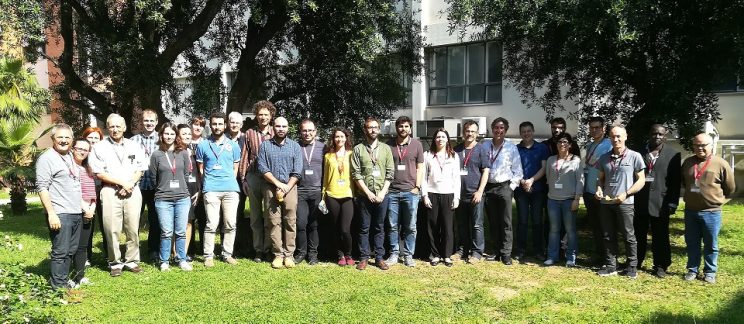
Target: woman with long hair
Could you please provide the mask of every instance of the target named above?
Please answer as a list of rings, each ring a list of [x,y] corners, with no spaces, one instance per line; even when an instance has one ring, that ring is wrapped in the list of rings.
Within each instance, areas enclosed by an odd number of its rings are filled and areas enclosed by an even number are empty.
[[[324,158],[324,171],[322,191],[322,196],[332,217],[336,235],[336,246],[339,266],[352,266],[356,263],[351,256],[352,248],[351,225],[354,213],[352,185],[350,172],[352,151],[352,141],[350,132],[346,129],[341,127],[335,127],[332,131]]]
[[[171,239],[175,233],[176,260],[180,268],[185,271],[192,271],[192,266],[187,260],[185,247],[186,235],[186,230],[191,201],[187,185],[189,174],[188,166],[191,161],[187,149],[183,143],[176,143],[176,135],[178,131],[172,123],[164,123],[159,132],[159,149],[154,152],[151,157],[149,170],[156,178],[155,205],[157,210],[161,233],[160,254],[160,271],[169,271],[169,261],[171,253]],[[157,235],[156,231],[151,229],[150,235]]]
[[[76,139],[73,145],[73,159],[79,169],[79,178],[82,196],[81,209],[83,212],[83,222],[79,240],[78,247],[73,259],[74,266],[76,270],[69,285],[76,288],[83,284],[90,284],[90,281],[84,277],[85,273],[86,264],[88,260],[88,245],[92,238],[93,228],[93,221],[98,201],[96,191],[95,177],[88,164],[87,158],[91,148],[91,144],[85,139]]]
[[[91,221],[91,235],[89,236],[89,240],[87,244],[87,255],[86,266],[90,266],[90,260],[92,260],[93,252],[93,233],[96,221],[98,220],[101,233],[103,233],[103,223],[101,219],[102,212],[101,208],[101,204],[97,204],[95,212],[95,216]],[[86,127],[81,134],[82,138],[87,140],[91,148],[94,145],[104,139],[103,131],[98,127]],[[99,201],[100,199],[101,181],[97,178],[95,178],[95,186],[96,200]],[[105,235],[102,235],[103,244],[104,248],[107,244]],[[104,254],[104,259],[106,259],[106,250],[105,248],[101,250]]]
[[[196,213],[194,212],[199,201],[200,185],[199,174],[196,169],[197,163],[195,159],[194,151],[190,147],[192,140],[192,128],[186,124],[178,124],[177,129],[176,146],[186,147],[187,153],[189,157],[187,184],[191,202],[186,230],[186,236],[185,249],[188,254],[190,244],[193,237],[193,227]]]
[[[562,133],[556,138],[557,150],[558,154],[548,158],[546,164],[546,170],[548,189],[548,200],[547,204],[550,227],[548,242],[548,255],[544,265],[549,266],[558,263],[561,237],[559,232],[562,225],[565,229],[567,240],[567,247],[565,252],[566,260],[566,266],[571,267],[575,266],[577,251],[577,243],[576,220],[579,200],[583,194],[584,183],[583,170],[580,157],[569,152],[574,142],[571,136],[567,133]]]
[[[453,263],[450,257],[454,252],[454,231],[453,220],[454,211],[459,205],[461,187],[459,155],[455,154],[449,141],[449,133],[443,128],[439,128],[433,135],[434,139],[429,151],[425,153],[424,161],[425,167],[425,179],[421,188],[425,206],[428,210],[428,225],[427,229],[430,246],[430,264],[435,267],[443,259],[446,266],[451,267]]]

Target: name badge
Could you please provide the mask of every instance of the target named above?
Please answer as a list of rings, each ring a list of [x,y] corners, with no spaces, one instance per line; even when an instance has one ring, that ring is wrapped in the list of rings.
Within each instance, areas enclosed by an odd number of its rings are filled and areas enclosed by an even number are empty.
[[[406,169],[406,165],[402,164],[398,164],[400,165],[397,165],[397,170],[400,171],[405,171]]]
[[[380,170],[376,169],[373,169],[372,174],[373,177],[380,177],[381,175],[381,174]]]
[[[305,175],[313,175],[314,173],[314,171],[310,169],[308,169],[304,171]]]
[[[692,186],[690,189],[690,192],[697,193],[701,192],[700,191],[700,188],[696,186]]]
[[[196,177],[192,176],[194,175],[189,175],[187,180],[189,183],[193,183],[196,182]]]
[[[645,180],[645,182],[652,182],[654,181],[654,177],[646,177]]]
[[[462,168],[460,171],[460,175],[463,176],[467,176],[468,174],[468,170],[466,168]]]
[[[337,184],[340,186],[345,186],[346,184],[345,180],[343,179],[339,179],[338,181],[337,179]]]
[[[609,186],[612,187],[616,187],[620,184],[617,182],[610,182]]]
[[[217,164],[213,166],[213,170],[221,170],[224,168],[219,164]]]
[[[562,183],[555,183],[554,186],[555,189],[562,189],[563,187]]]
[[[180,187],[179,181],[177,180],[171,180],[169,184],[170,188],[172,189],[176,189]]]

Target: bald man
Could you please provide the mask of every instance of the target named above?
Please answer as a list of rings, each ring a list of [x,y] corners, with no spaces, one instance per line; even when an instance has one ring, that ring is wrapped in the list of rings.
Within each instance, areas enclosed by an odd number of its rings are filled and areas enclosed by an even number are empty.
[[[632,279],[637,278],[637,242],[635,237],[633,221],[634,215],[634,199],[633,195],[643,188],[645,181],[645,165],[641,154],[626,147],[627,133],[624,127],[616,126],[610,130],[610,140],[613,147],[611,151],[601,156],[598,163],[599,169],[599,177],[595,198],[600,200],[600,222],[603,230],[604,256],[604,267],[598,271],[598,275],[603,276],[617,275],[617,261],[618,247],[616,227],[620,226],[624,237],[627,267],[625,275]]]
[[[685,191],[684,195],[685,207],[685,240],[688,260],[687,265],[687,272],[683,278],[688,281],[692,281],[698,277],[701,254],[701,239],[704,245],[703,250],[704,266],[703,270],[705,282],[712,284],[716,282],[718,250],[718,236],[721,226],[721,207],[729,200],[728,198],[735,190],[734,174],[732,168],[723,159],[713,155],[712,139],[709,135],[702,133],[693,138],[693,149],[694,155],[686,159],[682,165],[682,178]]]
[[[262,175],[267,184],[264,188],[263,193],[264,216],[265,232],[269,234],[274,256],[272,267],[276,269],[284,267],[291,268],[295,266],[294,257],[296,233],[296,215],[298,200],[298,195],[296,184],[302,179],[303,163],[301,150],[298,143],[287,138],[288,130],[288,121],[283,117],[277,117],[274,122],[274,136],[260,145],[257,158],[258,168],[258,173]]]

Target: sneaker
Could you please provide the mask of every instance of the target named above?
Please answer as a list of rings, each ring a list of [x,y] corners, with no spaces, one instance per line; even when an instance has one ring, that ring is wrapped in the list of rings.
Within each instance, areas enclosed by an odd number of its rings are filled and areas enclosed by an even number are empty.
[[[192,271],[193,269],[193,268],[190,262],[186,261],[180,261],[179,264],[180,269],[183,271]]]
[[[213,258],[209,257],[204,260],[204,266],[208,268],[210,267],[214,267],[214,262]]]
[[[259,263],[263,262],[263,259],[260,257],[254,257],[252,260],[257,263]]]
[[[715,274],[711,273],[706,273],[704,277],[704,281],[709,284],[713,284],[717,281],[716,280]]]
[[[607,266],[597,272],[598,275],[602,277],[605,277],[617,275],[617,273],[616,268]]]
[[[654,273],[656,277],[661,278],[659,279],[665,278],[667,274],[664,268],[657,267]]]
[[[347,265],[346,258],[347,257],[340,257],[337,264],[340,266],[345,266]]]
[[[433,266],[437,266],[439,264],[440,260],[440,258],[436,257],[435,257],[430,260],[430,265]]]
[[[488,261],[499,261],[499,258],[495,255],[489,255],[485,257],[485,260]]]
[[[279,269],[283,267],[283,263],[284,261],[283,257],[277,255],[271,263],[272,268],[277,269]]]
[[[386,260],[385,261],[386,264],[390,266],[397,264],[399,260],[399,255],[397,254],[391,254],[389,258]]]
[[[308,263],[310,266],[317,265],[319,263],[319,259],[318,259],[317,255],[310,255],[308,258]]]
[[[295,267],[295,263],[294,258],[290,257],[285,257],[284,260],[284,266],[287,268],[293,268]]]
[[[471,264],[476,264],[481,262],[483,258],[476,256],[472,255],[474,256],[470,256],[467,261]]]
[[[507,255],[501,257],[501,262],[505,265],[513,265],[511,257]]]
[[[161,263],[159,267],[159,268],[161,272],[165,272],[170,270],[169,264],[167,263]]]
[[[412,256],[409,255],[404,257],[404,265],[408,267],[415,267],[416,264],[415,261]]]
[[[356,262],[351,256],[345,256],[346,264],[346,265],[350,266],[354,266]]]
[[[566,267],[570,267],[571,268],[576,267],[576,265],[575,261],[567,261],[565,265]]]
[[[237,265],[238,263],[238,261],[234,258],[231,256],[226,256],[228,257],[224,257],[223,261],[228,264],[231,265]]]
[[[684,276],[684,280],[687,281],[692,281],[696,279],[698,274],[692,271],[688,271]]]
[[[553,259],[548,259],[543,262],[544,267],[545,266],[551,266],[555,264],[555,261],[551,260]]]
[[[296,264],[300,264],[305,258],[305,254],[299,254],[295,256],[293,262]]]
[[[523,260],[524,256],[525,255],[521,253],[517,253],[519,254],[514,255],[513,259],[521,262]],[[538,256],[539,261],[540,260]]]
[[[449,258],[445,258],[444,261],[445,266],[448,267],[452,267],[453,265],[453,261]]]
[[[70,289],[78,289],[80,288],[80,284],[72,280],[68,280],[67,287]]]
[[[112,268],[110,271],[110,276],[113,277],[118,277],[122,275],[122,269],[120,268]]]
[[[90,278],[84,277],[80,280],[79,284],[82,286],[83,285],[90,285],[94,284],[88,279]]]
[[[638,276],[637,271],[635,267],[628,267],[625,273],[626,276],[631,279],[636,279]]]
[[[91,264],[89,260],[86,260],[85,267],[87,268],[91,267]]]

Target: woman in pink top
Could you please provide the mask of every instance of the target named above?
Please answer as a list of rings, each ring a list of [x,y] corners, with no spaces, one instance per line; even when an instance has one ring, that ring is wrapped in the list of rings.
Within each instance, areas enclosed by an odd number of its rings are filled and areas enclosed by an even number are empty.
[[[73,154],[74,160],[79,169],[79,179],[82,193],[81,208],[83,211],[83,225],[80,236],[78,248],[73,259],[74,266],[76,270],[73,274],[73,279],[71,279],[70,286],[76,288],[81,284],[88,284],[91,282],[84,277],[86,265],[88,245],[91,239],[93,231],[93,219],[95,214],[97,203],[95,179],[94,175],[88,166],[87,159],[91,146],[89,142],[85,139],[78,139],[74,142],[73,149]]]

